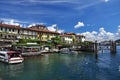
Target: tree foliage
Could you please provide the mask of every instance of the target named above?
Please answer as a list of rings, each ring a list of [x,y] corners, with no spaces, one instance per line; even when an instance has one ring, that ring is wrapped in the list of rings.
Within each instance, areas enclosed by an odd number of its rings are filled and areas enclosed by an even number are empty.
[[[53,43],[57,45],[57,44],[61,44],[62,42],[60,37],[58,36],[57,36],[51,39],[52,44]]]
[[[28,42],[34,43],[34,42],[38,43],[39,41],[39,39],[22,39],[17,43],[30,43]]]
[[[73,44],[75,44],[77,41],[76,37],[74,36],[76,35],[72,35]]]

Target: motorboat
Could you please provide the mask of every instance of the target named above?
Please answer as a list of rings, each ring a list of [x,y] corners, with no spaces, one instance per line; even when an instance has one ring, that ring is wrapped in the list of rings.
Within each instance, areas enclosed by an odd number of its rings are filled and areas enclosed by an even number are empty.
[[[23,58],[21,55],[21,53],[17,51],[0,51],[0,61],[5,62],[9,64],[18,63],[22,63],[24,59]]]
[[[69,48],[62,48],[60,51],[60,53],[65,54],[77,54],[78,52],[73,50]]]

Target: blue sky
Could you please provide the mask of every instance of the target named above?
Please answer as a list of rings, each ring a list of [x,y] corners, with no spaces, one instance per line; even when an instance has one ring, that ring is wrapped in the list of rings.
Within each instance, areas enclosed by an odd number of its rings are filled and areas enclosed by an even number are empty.
[[[38,23],[43,24],[45,24],[49,29],[54,31],[56,26],[58,26],[59,30],[60,31],[69,32],[73,32],[83,34],[89,39],[93,38],[94,36],[94,40],[97,39],[108,39],[108,37],[111,39],[116,39],[120,38],[119,36],[120,34],[120,0],[0,0],[0,20],[2,20],[9,23],[10,24],[20,24],[25,26],[29,26],[29,25]],[[113,38],[113,34],[116,37],[114,38]]]

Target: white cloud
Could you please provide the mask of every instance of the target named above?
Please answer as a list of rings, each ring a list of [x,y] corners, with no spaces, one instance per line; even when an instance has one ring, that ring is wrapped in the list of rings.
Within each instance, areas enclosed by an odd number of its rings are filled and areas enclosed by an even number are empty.
[[[104,2],[109,2],[109,0],[104,0]]]
[[[92,31],[92,34],[95,35],[98,33],[96,31]]]
[[[54,4],[67,3],[77,3],[79,1],[77,0],[49,0],[51,1],[47,0],[28,0],[27,2],[31,3],[34,4],[32,3],[36,4],[40,3],[45,4]],[[26,2],[25,0],[24,2]]]
[[[54,31],[55,32],[58,27],[57,28],[57,24],[53,24],[53,25],[46,27],[49,29],[47,30]],[[58,29],[59,34],[60,33],[63,33],[64,31],[65,30]]]
[[[86,40],[95,41],[96,39],[99,43],[99,41],[110,40],[115,40],[120,38],[120,32],[119,28],[117,33],[115,33],[107,32],[102,26],[99,30],[99,32],[94,31],[90,32],[86,32],[82,33],[86,38]]]
[[[94,32],[85,32],[81,34],[84,35],[86,38],[86,40],[90,40],[93,41],[97,38],[96,37],[97,32],[93,31]]]
[[[80,10],[88,8],[99,4],[104,2],[105,3],[109,2],[111,0],[97,0],[93,2],[91,0],[91,3],[88,3],[77,7],[74,9]]]
[[[94,6],[102,2],[98,1],[95,1],[97,2],[92,2],[88,4],[85,4],[76,8],[76,9],[80,10],[91,7],[92,6]]]
[[[37,25],[34,23],[29,25],[27,26],[30,27]]]
[[[55,4],[66,3],[75,3],[73,4],[77,3],[78,0],[49,0],[51,1],[47,0],[21,0],[17,1],[19,0],[15,1],[16,0],[10,1],[5,1],[3,0],[2,3],[16,4],[19,5],[29,5],[42,4],[53,4],[51,5]]]
[[[120,24],[118,27],[118,31],[116,33],[116,39],[120,39]]]
[[[120,28],[120,25],[117,27]]]
[[[21,24],[17,23],[20,21],[14,19],[10,19],[2,18],[0,19],[4,22],[2,23],[13,25],[17,25],[17,26]]]
[[[111,0],[101,0],[101,1],[106,3],[110,1]]]
[[[58,33],[62,33],[66,31],[63,30],[58,30]]]
[[[56,31],[57,24],[53,24],[53,25],[47,27],[48,29],[48,30],[52,31]]]
[[[29,24],[29,22],[17,20],[17,19],[5,18],[1,18],[0,20],[4,23],[6,24],[15,25],[26,26],[24,25]]]
[[[84,27],[85,26],[83,22],[79,22],[73,27],[76,29],[82,27]]]

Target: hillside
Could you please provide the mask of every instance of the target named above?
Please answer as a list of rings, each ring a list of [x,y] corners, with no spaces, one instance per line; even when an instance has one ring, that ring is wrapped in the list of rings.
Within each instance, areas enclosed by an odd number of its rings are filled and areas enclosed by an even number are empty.
[[[120,39],[119,39],[115,41],[118,43],[120,43]]]
[[[116,40],[117,45],[119,45],[120,47],[120,39]]]

